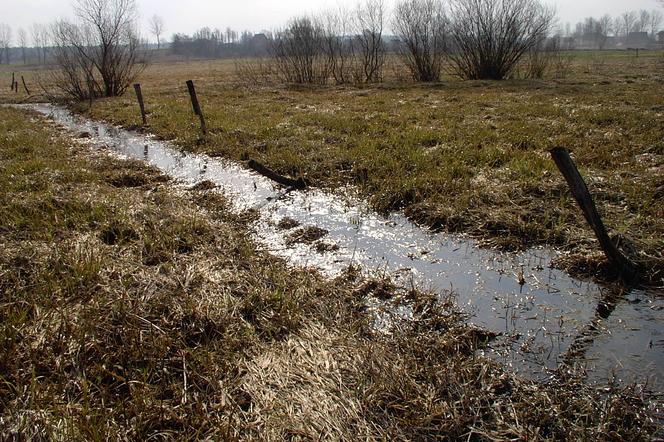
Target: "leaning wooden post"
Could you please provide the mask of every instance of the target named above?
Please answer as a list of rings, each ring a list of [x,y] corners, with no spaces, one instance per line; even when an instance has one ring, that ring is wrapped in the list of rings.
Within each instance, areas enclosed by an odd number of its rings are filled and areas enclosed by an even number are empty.
[[[199,116],[201,125],[201,129],[204,135],[207,133],[205,120],[202,112],[200,106],[196,93],[194,85],[192,80],[189,80],[186,82],[191,99],[194,113]]]
[[[29,90],[26,84],[25,80],[23,76],[21,76],[22,83],[25,90],[27,94],[27,95],[31,95]]]
[[[12,92],[14,90],[15,78],[15,73],[12,72],[12,77],[11,84],[10,88]]]
[[[141,113],[143,125],[147,125],[147,122],[146,115],[141,86],[138,82],[134,86],[135,91],[139,105]]]
[[[634,280],[637,275],[636,266],[630,261],[619,251],[611,240],[607,232],[584,180],[570,156],[568,150],[562,147],[555,147],[550,152],[555,163],[565,179],[575,199],[579,205],[585,218],[593,230],[599,242],[601,247],[612,266],[618,271],[624,280],[630,282]]]

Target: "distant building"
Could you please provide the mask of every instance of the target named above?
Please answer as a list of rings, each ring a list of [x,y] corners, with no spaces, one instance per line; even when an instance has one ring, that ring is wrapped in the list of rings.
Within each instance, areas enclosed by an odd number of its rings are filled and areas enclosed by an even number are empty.
[[[649,46],[650,40],[647,32],[630,32],[627,36],[625,40],[625,46],[632,48],[645,48]]]
[[[602,33],[596,32],[591,33],[586,33],[580,36],[577,41],[577,49],[607,49],[614,48],[616,45],[615,37],[611,36]]]
[[[250,48],[253,53],[252,55],[259,56],[266,55],[269,51],[269,40],[267,36],[263,33],[254,34],[249,43]]]

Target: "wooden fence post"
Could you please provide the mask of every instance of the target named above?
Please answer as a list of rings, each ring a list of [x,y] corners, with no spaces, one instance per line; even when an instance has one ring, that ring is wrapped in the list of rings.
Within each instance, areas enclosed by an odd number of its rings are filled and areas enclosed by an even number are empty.
[[[12,77],[11,84],[10,88],[12,92],[14,89],[15,78],[15,74],[16,73],[12,72]]]
[[[25,80],[23,76],[21,76],[22,83],[27,94],[27,95],[31,95],[29,90],[26,84]]]
[[[186,82],[191,99],[194,113],[199,116],[201,125],[201,129],[204,134],[208,133],[207,132],[205,120],[202,112],[200,106],[196,93],[194,85],[192,80],[189,80]]]
[[[141,113],[143,125],[147,125],[147,122],[145,109],[141,86],[138,82],[134,86],[135,91],[139,105]]]
[[[575,199],[579,205],[586,220],[593,230],[599,242],[601,247],[612,266],[619,272],[621,277],[627,282],[631,282],[637,277],[637,271],[636,266],[619,251],[611,240],[607,232],[593,200],[584,181],[575,164],[571,158],[567,149],[560,147],[555,147],[550,152],[553,159],[566,181]]]

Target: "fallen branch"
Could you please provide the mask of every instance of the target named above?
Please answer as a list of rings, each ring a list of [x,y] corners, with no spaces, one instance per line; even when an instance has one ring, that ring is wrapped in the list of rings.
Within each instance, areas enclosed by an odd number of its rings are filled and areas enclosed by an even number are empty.
[[[254,160],[250,160],[247,162],[247,166],[258,173],[282,185],[296,189],[303,189],[307,187],[306,181],[301,177],[296,180],[284,176],[279,174],[268,168],[262,164]]]

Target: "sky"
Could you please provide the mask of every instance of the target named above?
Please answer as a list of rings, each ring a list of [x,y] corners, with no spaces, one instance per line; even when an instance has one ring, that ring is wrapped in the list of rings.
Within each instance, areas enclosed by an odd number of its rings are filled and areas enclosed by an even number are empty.
[[[204,26],[223,29],[229,26],[236,31],[248,30],[255,32],[277,28],[285,24],[290,17],[332,8],[341,5],[356,5],[356,0],[136,0],[144,32],[148,35],[147,20],[154,14],[162,16],[165,26],[165,35],[169,36],[176,32],[191,34],[196,30]],[[18,28],[29,29],[32,23],[49,23],[60,18],[71,18],[73,0],[0,0],[0,23],[5,23],[11,26],[15,36]],[[561,24],[571,21],[572,25],[588,16],[600,16],[607,13],[614,16],[628,10],[653,9],[660,7],[655,0],[542,0],[556,7]],[[388,6],[396,0],[385,0]]]

